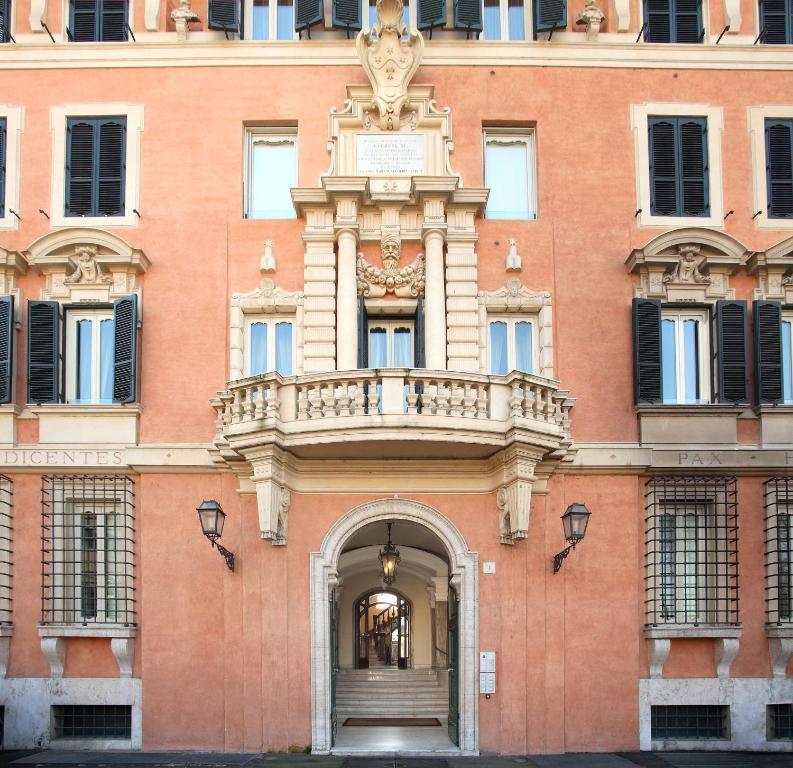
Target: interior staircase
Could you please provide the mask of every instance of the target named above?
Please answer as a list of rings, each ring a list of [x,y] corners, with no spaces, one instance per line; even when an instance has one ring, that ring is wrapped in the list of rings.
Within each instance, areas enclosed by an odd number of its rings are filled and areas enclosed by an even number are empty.
[[[447,687],[439,681],[437,671],[430,669],[401,669],[391,666],[380,666],[367,669],[341,669],[337,674],[336,703],[337,718],[340,725],[348,717],[436,717],[444,724],[448,716],[448,698]]]

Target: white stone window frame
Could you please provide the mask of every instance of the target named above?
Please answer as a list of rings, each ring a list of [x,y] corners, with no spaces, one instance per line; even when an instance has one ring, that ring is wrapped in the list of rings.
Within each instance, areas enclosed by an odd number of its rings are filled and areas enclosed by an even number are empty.
[[[98,103],[74,103],[50,107],[50,129],[52,136],[52,175],[50,221],[51,227],[138,227],[138,216],[132,211],[139,210],[140,178],[140,155],[141,133],[144,127],[144,106],[118,102],[102,102]],[[67,119],[82,117],[126,117],[125,200],[125,212],[123,216],[79,217],[66,217],[65,212],[65,196],[67,137]]]
[[[277,38],[277,12],[278,0],[268,0],[268,41],[288,42],[287,40]],[[256,39],[250,36],[253,31],[253,12],[254,0],[243,0],[243,12],[244,16],[243,27],[245,31],[245,40],[253,40],[263,43],[264,39]],[[293,30],[293,35],[291,40],[300,40],[299,34]],[[294,12],[294,0],[292,0],[293,4],[293,14]]]
[[[768,106],[748,107],[747,112],[747,120],[751,143],[752,164],[753,214],[759,211],[759,215],[754,219],[754,225],[758,229],[793,230],[793,219],[769,218],[768,213],[768,198],[766,164],[766,147],[765,124],[766,119],[782,119],[793,120],[793,105],[787,106]]]
[[[712,381],[710,346],[710,335],[711,317],[707,308],[695,308],[684,306],[662,305],[661,314],[661,325],[666,320],[674,320],[676,325],[675,331],[676,341],[676,373],[677,383],[675,400],[664,400],[664,404],[696,405],[710,404],[712,395]],[[688,402],[677,398],[685,386],[684,367],[680,364],[683,353],[682,343],[683,337],[682,327],[685,320],[695,320],[699,323],[697,349],[697,368],[699,380],[700,398],[695,402]]]
[[[293,322],[293,375],[303,375],[303,356],[304,294],[299,292],[288,292],[276,287],[271,279],[265,277],[257,288],[247,293],[234,293],[231,298],[230,319],[230,348],[229,381],[235,381],[246,377],[248,348],[246,342],[248,324],[258,319],[267,322],[277,319],[284,319]]]
[[[67,305],[64,309],[65,334],[63,343],[62,362],[65,374],[65,403],[79,405],[90,404],[113,405],[112,400],[108,402],[101,402],[98,396],[99,380],[101,374],[100,370],[101,328],[101,322],[108,320],[114,321],[114,312],[111,306],[95,306],[75,307]],[[77,373],[77,363],[75,357],[77,343],[77,323],[82,320],[98,321],[91,332],[96,343],[92,347],[92,398],[88,401],[77,401],[76,395]],[[97,391],[97,397],[93,396]]]
[[[511,40],[509,36],[509,22],[508,18],[509,6],[509,0],[498,0],[499,6],[500,36],[498,40],[489,40],[485,42],[525,42],[532,41],[534,33],[533,24],[533,9],[531,0],[520,0],[520,4],[523,6],[524,22],[524,40]],[[484,41],[484,30],[478,39]],[[484,22],[484,7],[483,9],[483,24]]]
[[[276,325],[280,323],[289,323],[292,327],[291,364],[293,374],[295,369],[295,337],[296,333],[295,324],[296,315],[266,314],[261,313],[257,314],[246,314],[244,321],[245,325],[244,336],[244,361],[245,365],[244,372],[245,377],[260,375],[251,373],[252,364],[251,357],[252,346],[251,341],[252,326],[259,323],[267,324],[267,360],[265,373],[271,373],[276,372],[275,364],[276,352]]]
[[[524,315],[502,314],[493,314],[487,318],[488,360],[487,372],[492,375],[498,375],[492,373],[492,346],[490,342],[490,328],[492,324],[500,322],[507,324],[507,374],[513,371],[518,371],[516,360],[516,330],[515,326],[519,323],[528,323],[531,327],[531,360],[532,370],[520,372],[535,374],[539,367],[539,347],[538,318],[537,314]]]
[[[19,211],[20,182],[21,166],[20,159],[21,135],[24,130],[24,107],[7,104],[0,104],[0,119],[4,119],[6,124],[5,190],[5,198],[3,215],[0,219],[0,230],[16,230],[19,226],[19,220],[10,210]],[[16,5],[13,1],[12,8]]]
[[[298,126],[294,124],[281,126],[265,125],[245,125],[244,142],[243,209],[243,219],[263,221],[272,220],[290,220],[296,218],[296,213],[289,217],[250,217],[249,215],[253,186],[252,182],[253,162],[253,147],[257,140],[273,144],[280,143],[291,143],[294,147],[295,179],[299,181],[299,157]]]
[[[702,104],[656,102],[630,105],[631,126],[634,134],[636,183],[637,219],[639,226],[656,227],[724,227],[721,139],[723,130],[723,111],[721,107]],[[704,117],[707,122],[707,135],[710,215],[706,217],[658,216],[651,214],[650,165],[649,148],[648,119],[652,117]]]
[[[47,4],[48,0],[31,0],[31,30],[37,32],[43,31],[40,21],[42,19],[46,20]],[[63,25],[61,42],[77,45],[84,45],[87,43],[75,43],[69,39],[65,29],[69,26],[71,0],[62,0],[62,13]],[[134,34],[137,31],[135,23],[135,0],[126,0],[127,4],[127,24]],[[94,44],[104,45],[110,43],[132,42],[129,40],[125,41],[94,41]]]
[[[538,202],[539,198],[537,184],[537,158],[536,127],[505,128],[501,127],[484,127],[482,133],[483,181],[487,178],[486,164],[488,142],[493,141],[505,144],[525,144],[527,151],[527,183],[529,216],[513,219],[507,219],[498,217],[492,220],[501,221],[533,221],[539,218]],[[484,218],[489,218],[487,214],[487,207],[485,206]]]
[[[489,339],[489,329],[490,321],[502,318],[512,318],[520,320],[528,320],[534,324],[533,345],[532,355],[535,361],[535,370],[532,374],[551,379],[554,377],[553,320],[551,295],[549,291],[535,291],[523,285],[518,278],[511,278],[502,289],[490,292],[480,291],[478,295],[479,311],[479,358],[480,372],[486,374],[490,372]]]

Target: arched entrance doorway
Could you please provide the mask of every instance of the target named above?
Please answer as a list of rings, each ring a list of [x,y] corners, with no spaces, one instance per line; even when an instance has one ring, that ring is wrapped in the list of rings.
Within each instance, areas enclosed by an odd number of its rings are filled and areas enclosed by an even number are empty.
[[[436,510],[418,502],[396,498],[369,502],[351,510],[330,528],[319,551],[311,554],[312,712],[312,752],[319,754],[346,751],[351,744],[350,731],[336,720],[336,686],[338,673],[361,674],[356,668],[361,648],[356,643],[355,623],[338,619],[345,615],[357,616],[354,604],[367,594],[387,594],[390,590],[376,580],[377,531],[385,532],[385,523],[391,522],[403,557],[400,567],[400,591],[409,589],[408,651],[404,670],[397,665],[383,670],[383,675],[402,675],[401,683],[422,675],[436,676],[444,691],[442,733],[450,751],[478,755],[478,699],[477,690],[478,648],[478,560],[454,525]],[[424,746],[426,739],[416,737],[389,741],[381,728],[358,728],[349,751],[384,751],[413,752],[432,751]],[[419,594],[418,585],[423,584],[426,605],[412,596]],[[338,728],[348,731],[334,748]],[[413,707],[406,716],[417,717],[423,712]],[[371,669],[361,673],[371,677]]]
[[[356,668],[361,669],[396,666],[400,669],[407,669],[411,663],[411,615],[410,602],[397,591],[384,589],[372,590],[355,601],[354,610]]]

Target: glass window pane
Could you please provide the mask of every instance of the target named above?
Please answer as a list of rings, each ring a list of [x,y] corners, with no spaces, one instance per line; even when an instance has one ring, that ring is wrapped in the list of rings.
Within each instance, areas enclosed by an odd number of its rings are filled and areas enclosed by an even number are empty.
[[[509,143],[488,140],[485,150],[485,184],[490,190],[486,213],[487,218],[502,219],[525,219],[531,217],[528,199],[528,148],[526,143],[522,141]]]
[[[275,333],[275,370],[283,376],[291,376],[293,372],[292,367],[292,323],[288,322],[280,322],[276,324]]]
[[[369,28],[373,27],[377,21],[376,6],[376,2],[373,2],[370,0],[369,11]]]
[[[369,329],[369,355],[368,364],[370,368],[382,368],[387,367],[387,336],[386,329],[381,327],[374,327]]]
[[[532,349],[532,328],[530,322],[519,322],[515,324],[515,341],[516,369],[520,371],[530,373],[533,371]]]
[[[252,39],[257,40],[265,40],[269,39],[269,0],[253,0],[252,17]]]
[[[525,40],[525,21],[523,0],[509,0],[508,5],[508,32],[510,40]]]
[[[293,40],[295,35],[294,26],[294,8],[292,0],[277,0],[277,40]]]
[[[684,402],[697,402],[699,398],[698,341],[698,334],[699,324],[697,320],[688,319],[683,322],[683,352],[684,358],[682,362],[684,375]]]
[[[500,20],[500,0],[484,0],[483,17],[483,38],[487,40],[499,40],[501,37]]]
[[[671,403],[677,402],[677,374],[676,329],[676,321],[666,318],[662,323],[662,400]]]
[[[506,375],[508,371],[507,325],[505,322],[498,321],[490,323],[490,348],[491,374],[496,375]]]
[[[291,199],[290,188],[297,185],[296,170],[296,149],[294,141],[290,139],[279,140],[275,138],[271,141],[254,141],[252,153],[250,188],[250,208],[248,212],[248,218],[295,218],[295,213]]]
[[[100,322],[100,371],[99,394],[100,400],[107,403],[112,402],[113,398],[114,349],[114,319],[105,319]]]
[[[75,396],[78,401],[90,402],[92,395],[93,343],[93,321],[89,319],[77,320],[76,347],[76,379]]]
[[[782,321],[782,333],[783,351],[782,355],[783,371],[783,396],[785,403],[793,403],[793,322],[789,321]]]
[[[267,371],[267,323],[256,322],[252,324],[250,328],[250,352],[249,375],[257,375]]]
[[[403,327],[394,329],[394,356],[393,367],[413,367],[412,332],[410,328]]]

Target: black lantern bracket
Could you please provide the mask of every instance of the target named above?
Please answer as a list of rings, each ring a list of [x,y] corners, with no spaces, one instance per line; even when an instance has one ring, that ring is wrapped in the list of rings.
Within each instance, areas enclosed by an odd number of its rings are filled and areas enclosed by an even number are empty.
[[[571,544],[564,549],[560,552],[555,555],[553,559],[553,573],[555,574],[561,569],[563,562],[567,557],[575,548],[575,544]]]
[[[227,567],[233,572],[235,568],[235,555],[217,542],[222,535],[226,515],[221,506],[216,500],[204,500],[197,510],[203,534],[218,551],[225,560]]]
[[[214,541],[210,539],[212,546],[217,548],[218,552],[223,556],[229,569],[233,572],[235,569],[235,555],[227,549],[221,545]]]
[[[568,546],[553,557],[553,574],[558,573],[564,561],[568,556],[585,537],[590,513],[587,507],[582,503],[577,502],[570,505],[561,517],[565,536]]]

